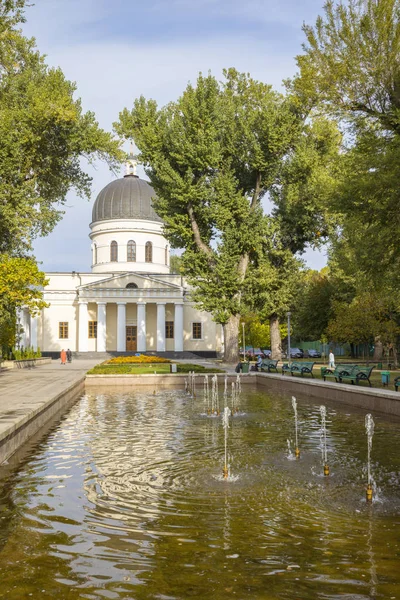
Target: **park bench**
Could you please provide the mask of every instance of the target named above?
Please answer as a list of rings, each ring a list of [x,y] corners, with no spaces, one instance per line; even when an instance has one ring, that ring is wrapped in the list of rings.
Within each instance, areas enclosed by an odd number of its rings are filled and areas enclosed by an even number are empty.
[[[355,364],[338,364],[334,369],[327,367],[321,367],[321,375],[325,382],[327,377],[331,377],[335,379],[336,382],[340,381],[340,374],[349,375],[352,368],[356,366]]]
[[[290,372],[291,374],[298,373],[302,376],[305,374],[311,374],[312,377],[314,377],[312,370],[315,362],[299,362],[293,361],[290,365],[287,363],[283,364],[282,369],[282,376],[286,372]]]
[[[272,369],[273,371],[274,369],[277,374],[277,366],[278,360],[266,359],[264,359],[261,364],[260,370],[266,372],[270,373]]]
[[[400,376],[398,376],[394,379],[394,383],[395,391],[398,391],[398,389],[400,386]]]
[[[375,367],[374,366],[370,367],[361,367],[357,365],[354,365],[349,372],[344,372],[340,373],[339,378],[340,383],[345,380],[350,380],[352,384],[356,383],[357,384],[361,381],[368,381],[370,387],[373,387],[370,380],[370,376],[372,371]]]

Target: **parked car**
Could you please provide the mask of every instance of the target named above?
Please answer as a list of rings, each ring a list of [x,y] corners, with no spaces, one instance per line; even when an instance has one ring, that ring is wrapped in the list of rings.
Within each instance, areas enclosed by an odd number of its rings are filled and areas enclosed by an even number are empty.
[[[309,349],[309,350],[305,352],[307,352],[307,356],[310,358],[321,358],[321,353],[318,351],[314,349]]]
[[[290,357],[293,358],[303,358],[304,353],[303,352],[300,348],[291,348],[290,351]]]
[[[272,356],[272,351],[269,349],[264,349],[263,347],[262,351],[264,355],[265,358],[270,359]]]

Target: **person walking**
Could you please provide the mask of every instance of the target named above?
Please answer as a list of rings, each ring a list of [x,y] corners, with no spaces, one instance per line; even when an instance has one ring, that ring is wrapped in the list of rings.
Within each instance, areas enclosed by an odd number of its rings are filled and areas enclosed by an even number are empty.
[[[65,350],[63,349],[62,348],[60,355],[61,365],[66,365],[67,354]]]
[[[330,350],[329,357],[329,368],[334,369],[335,369],[335,358],[332,350]]]
[[[71,363],[72,361],[72,353],[70,349],[68,348],[66,352],[66,356],[68,363]]]

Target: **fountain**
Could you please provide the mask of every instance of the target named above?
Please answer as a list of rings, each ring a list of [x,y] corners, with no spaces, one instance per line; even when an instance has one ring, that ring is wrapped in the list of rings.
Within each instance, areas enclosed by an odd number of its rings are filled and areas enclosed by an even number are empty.
[[[321,420],[321,442],[322,456],[324,475],[327,476],[330,474],[329,467],[327,460],[327,453],[326,430],[326,407],[323,405],[320,406]]]
[[[209,415],[211,413],[210,404],[209,382],[208,376],[209,375],[205,375],[204,380],[204,401],[205,413]]]
[[[224,479],[228,479],[229,475],[228,461],[227,456],[227,443],[229,424],[229,419],[231,412],[228,406],[225,406],[222,416],[222,423],[224,430],[224,462],[223,475]]]
[[[298,423],[297,406],[297,402],[296,398],[292,395],[292,406],[294,411],[295,423],[295,457],[298,458],[300,457],[300,451],[298,445]]]
[[[373,417],[340,402],[321,411],[320,402],[304,397],[292,408],[291,397],[245,385],[239,402],[247,417],[233,420],[239,386],[235,376],[228,376],[228,407],[222,407],[223,379],[219,378],[221,419],[210,413],[218,407],[218,378],[204,375],[197,382],[197,400],[188,401],[182,390],[162,389],[153,397],[153,385],[129,389],[89,389],[87,396],[75,403],[35,441],[0,468],[0,549],[1,595],[10,600],[39,596],[75,600],[85,592],[86,598],[187,598],[194,589],[198,598],[250,597],[255,600],[270,598],[359,598],[396,598],[400,579],[398,564],[398,524],[400,512],[400,460],[397,449],[400,443],[400,418],[381,415],[372,455]],[[295,460],[294,407],[298,416],[296,444],[302,443],[301,460]],[[367,480],[366,431],[368,436],[368,483],[373,493],[373,502],[364,500]],[[335,465],[333,477],[323,479],[321,464],[321,443],[323,464]],[[198,416],[203,410],[202,392],[211,417]],[[365,471],[360,489],[360,472],[363,465]]]
[[[212,378],[212,382],[211,403],[211,414],[219,416],[220,412],[219,407],[218,384],[218,379],[216,373]]]
[[[372,442],[374,431],[374,422],[371,414],[368,413],[365,417],[365,425],[367,437],[368,446],[367,465],[367,481],[366,498],[367,502],[372,502],[373,494],[373,490],[371,472],[371,462],[370,458],[372,446]]]
[[[224,381],[224,390],[223,394],[224,406],[228,405],[227,404],[228,392],[228,378],[227,374],[225,374]]]

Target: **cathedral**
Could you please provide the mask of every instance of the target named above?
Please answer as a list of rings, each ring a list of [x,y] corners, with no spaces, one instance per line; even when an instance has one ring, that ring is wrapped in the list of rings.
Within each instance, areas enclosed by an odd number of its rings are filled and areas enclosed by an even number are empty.
[[[152,198],[156,195],[149,183],[136,175],[135,162],[132,157],[128,162],[126,175],[109,183],[98,195],[93,206],[90,231],[92,263],[91,272],[46,272],[49,282],[44,291],[44,300],[50,305],[41,311],[40,315],[33,317],[26,311],[21,311],[19,319],[23,332],[20,343],[25,346],[39,347],[44,355],[54,355],[67,348],[80,354],[98,352],[192,352],[202,356],[215,356],[222,351],[222,327],[213,321],[210,314],[196,309],[191,302],[188,286],[180,275],[170,273],[170,247],[163,234],[163,222],[152,207]]]

